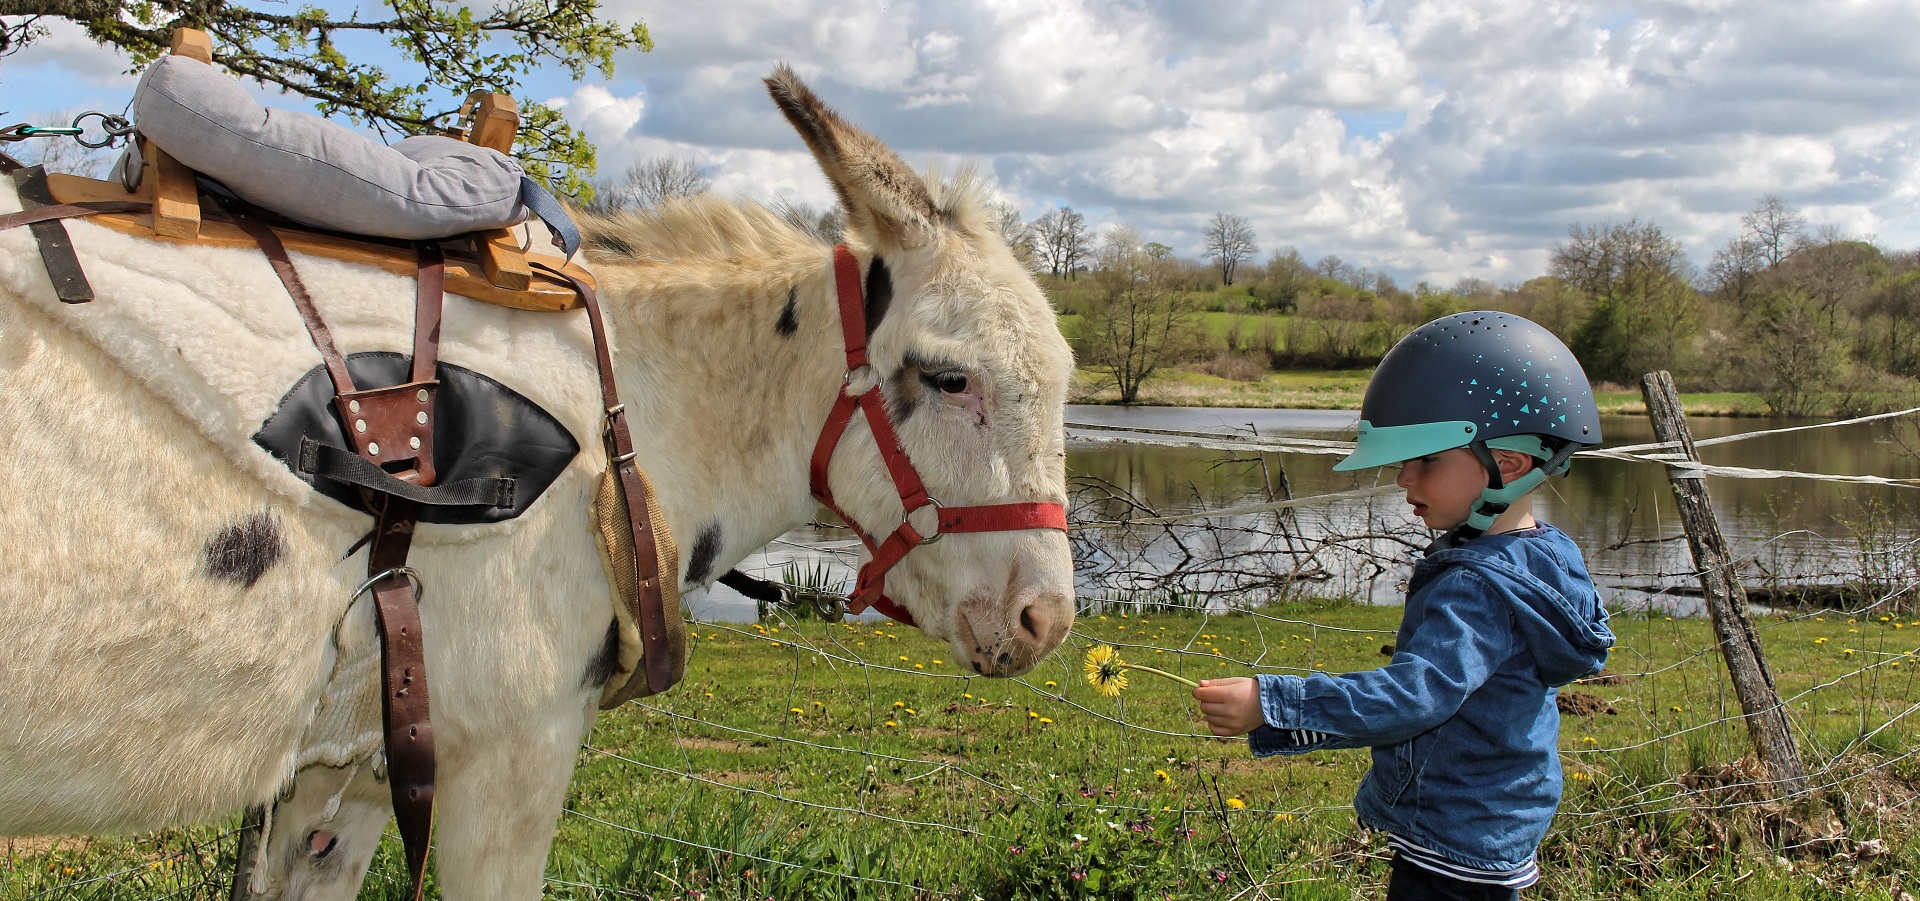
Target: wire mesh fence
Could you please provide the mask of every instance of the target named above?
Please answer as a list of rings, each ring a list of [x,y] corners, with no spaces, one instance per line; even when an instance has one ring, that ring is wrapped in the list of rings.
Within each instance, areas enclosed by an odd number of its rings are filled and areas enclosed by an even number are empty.
[[[814,607],[773,605],[757,623],[697,621],[690,674],[675,691],[602,715],[584,748],[548,866],[549,898],[1345,898],[1377,896],[1385,880],[1386,843],[1355,824],[1351,794],[1370,762],[1365,750],[1252,761],[1242,741],[1209,736],[1182,686],[1141,675],[1115,698],[1089,685],[1080,661],[1094,644],[1185,677],[1365,670],[1387,662],[1399,610],[1362,601],[1392,596],[1428,537],[1391,509],[1392,485],[1308,483],[1282,465],[1339,448],[1336,442],[1238,435],[1129,433],[1128,439],[1203,443],[1201,473],[1232,474],[1235,489],[1209,493],[1197,476],[1179,498],[1093,466],[1073,480],[1072,534],[1084,602],[1068,644],[1018,680],[978,679],[942,644],[885,620],[828,621]],[[1541,897],[1628,897],[1738,892],[1742,897],[1902,897],[1919,856],[1920,544],[1907,498],[1912,478],[1840,481],[1856,518],[1829,528],[1748,529],[1734,565],[1759,594],[1753,620],[1810,776],[1806,793],[1782,798],[1757,760],[1710,625],[1689,613],[1694,572],[1670,522],[1648,504],[1633,527],[1581,542],[1614,592],[1616,646],[1606,671],[1560,692],[1564,802],[1542,852]],[[8,846],[0,893],[6,899],[224,897],[233,850],[232,824],[131,838],[17,842]],[[851,549],[826,527],[760,560],[768,577],[803,559],[815,584],[850,575]],[[407,885],[396,844],[377,857],[361,898],[401,897]],[[1648,469],[1658,486],[1670,448],[1642,446],[1603,451],[1620,466]],[[1809,472],[1720,466],[1715,478],[1806,481]],[[1742,440],[1783,440],[1769,429]]]

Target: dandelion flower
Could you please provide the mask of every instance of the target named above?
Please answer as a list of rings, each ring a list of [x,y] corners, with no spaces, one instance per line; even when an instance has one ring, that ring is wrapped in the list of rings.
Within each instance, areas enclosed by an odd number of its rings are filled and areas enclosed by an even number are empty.
[[[898,708],[903,708],[907,705],[900,701],[893,702],[893,707]]]
[[[910,715],[918,715],[915,709],[909,707],[907,708],[903,708],[905,714]]]
[[[1084,661],[1084,667],[1087,680],[1097,692],[1107,697],[1117,697],[1128,685],[1125,666],[1116,650],[1109,645],[1097,645],[1089,650]]]
[[[898,723],[892,720],[889,720],[884,723],[885,727],[892,728],[897,727]]]
[[[1274,817],[1275,821],[1286,822],[1291,822],[1294,818],[1293,814],[1285,812],[1276,813]]]
[[[1038,714],[1030,710],[1027,712],[1029,720],[1030,719],[1038,718],[1040,716]]]
[[[1048,680],[1043,684],[1048,688],[1058,688],[1057,682],[1052,680]]]
[[[1232,809],[1238,810],[1247,808],[1246,802],[1239,798],[1235,797],[1226,799],[1226,805]]]
[[[1191,688],[1198,687],[1196,683],[1183,677],[1144,665],[1126,663],[1112,646],[1101,644],[1089,649],[1083,663],[1087,680],[1099,694],[1109,697],[1115,697],[1129,685],[1125,670],[1139,670],[1178,682]]]
[[[1170,781],[1170,775],[1163,769],[1156,769],[1154,772],[1155,780],[1162,782],[1166,782]]]
[[[804,712],[801,708],[796,707],[792,708],[791,707],[789,712],[796,715],[803,714]]]
[[[1049,725],[1053,723],[1052,719],[1045,717],[1041,717],[1038,722],[1044,725]]]

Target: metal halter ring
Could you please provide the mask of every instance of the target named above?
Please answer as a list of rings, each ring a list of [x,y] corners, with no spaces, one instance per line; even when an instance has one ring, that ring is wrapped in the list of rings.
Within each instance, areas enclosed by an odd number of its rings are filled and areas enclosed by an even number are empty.
[[[939,541],[946,533],[939,531],[939,513],[943,508],[939,501],[929,495],[927,504],[936,510],[936,518],[933,534],[929,537],[924,538],[915,546],[925,546]],[[924,509],[924,507],[915,509]]]
[[[418,603],[424,599],[424,583],[419,573],[412,568],[402,566],[389,569],[370,577],[358,587],[351,597],[350,604],[357,600],[378,582],[391,576],[400,575],[406,576],[412,584],[415,602]]]

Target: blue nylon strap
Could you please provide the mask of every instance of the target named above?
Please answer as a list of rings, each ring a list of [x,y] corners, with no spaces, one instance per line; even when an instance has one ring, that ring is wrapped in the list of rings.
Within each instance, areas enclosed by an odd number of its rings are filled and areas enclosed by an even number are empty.
[[[562,204],[534,179],[523,175],[521,179],[520,202],[547,224],[555,242],[570,259],[581,244],[581,235]]]

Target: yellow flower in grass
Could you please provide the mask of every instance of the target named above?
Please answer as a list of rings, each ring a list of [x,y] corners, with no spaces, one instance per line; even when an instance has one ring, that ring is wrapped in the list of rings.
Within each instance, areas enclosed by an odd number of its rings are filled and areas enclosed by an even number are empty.
[[[797,715],[803,714],[805,712],[800,708],[796,707],[790,709],[789,713]]]
[[[1156,769],[1154,772],[1155,780],[1162,782],[1166,782],[1170,781],[1170,775],[1163,769]]]
[[[1088,651],[1084,661],[1084,667],[1087,680],[1097,692],[1106,697],[1116,697],[1128,687],[1128,679],[1124,671],[1125,667],[1117,650],[1107,645],[1096,645]]]
[[[1235,797],[1229,797],[1225,802],[1228,808],[1236,810],[1244,809],[1248,806],[1242,799]]]
[[[1054,721],[1047,717],[1040,717],[1038,721],[1041,724],[1046,725],[1050,725]]]

